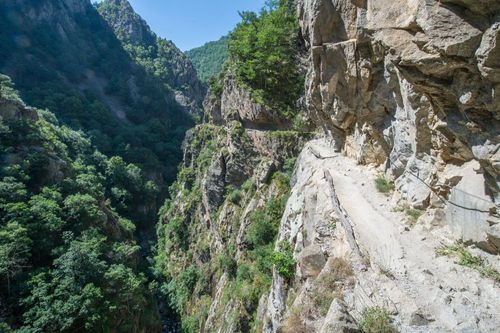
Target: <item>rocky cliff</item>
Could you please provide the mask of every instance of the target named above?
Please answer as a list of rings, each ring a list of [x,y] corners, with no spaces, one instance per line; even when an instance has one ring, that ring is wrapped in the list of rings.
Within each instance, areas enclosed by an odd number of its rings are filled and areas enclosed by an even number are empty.
[[[290,130],[286,120],[250,99],[251,94],[227,73],[219,96],[208,97],[204,109],[211,124],[195,128],[186,140],[184,168],[173,190],[173,199],[163,209],[158,262],[165,262],[169,295],[176,301],[186,330],[212,332],[494,332],[500,323],[499,288],[498,152],[500,68],[498,60],[500,6],[496,1],[372,0],[295,0],[302,39],[307,51],[301,62],[307,69],[303,108],[297,111],[318,130],[315,135]],[[269,138],[294,138],[287,145]],[[289,160],[300,151],[297,160]]]
[[[275,273],[267,305],[264,331],[317,332],[370,330],[375,321],[387,323],[381,331],[424,332],[494,332],[500,321],[495,300],[499,295],[498,282],[499,252],[498,185],[499,81],[498,44],[499,4],[494,1],[475,2],[459,1],[356,1],[304,0],[297,3],[303,37],[309,50],[306,101],[309,116],[325,134],[325,139],[308,143],[300,156],[296,167],[295,182],[281,223],[279,240],[291,242],[298,263],[295,278],[291,284]]]
[[[496,208],[498,163],[499,98],[498,27],[498,3],[492,0],[473,4],[462,1],[387,1],[303,1],[299,6],[302,29],[310,50],[310,67],[307,82],[308,107],[311,115],[336,141],[336,148],[343,151],[359,163],[382,166],[386,176],[396,182],[396,187],[402,198],[415,207],[430,208],[432,212],[446,215],[446,221],[457,238],[477,243],[488,251],[499,253],[499,232]]]

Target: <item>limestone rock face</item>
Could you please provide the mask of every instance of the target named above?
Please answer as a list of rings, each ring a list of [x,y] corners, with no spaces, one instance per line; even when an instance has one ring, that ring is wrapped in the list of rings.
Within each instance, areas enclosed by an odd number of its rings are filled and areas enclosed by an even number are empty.
[[[203,199],[206,210],[210,213],[216,212],[218,208],[222,203],[224,198],[223,198],[225,186],[226,162],[225,164],[224,156],[220,155],[214,158],[208,172],[203,180],[202,185]]]
[[[224,90],[221,99],[221,105],[220,109],[222,118],[228,120],[238,120],[246,127],[250,128],[265,129],[277,129],[286,126],[286,122],[274,112],[266,108],[265,106],[254,103],[251,98],[250,92],[239,87],[236,81],[232,76],[227,76],[224,82]]]
[[[149,45],[155,42],[155,37],[145,20],[135,13],[130,3],[126,0],[108,0],[107,3],[114,9],[115,13],[114,15],[105,15],[106,20],[111,27],[117,34],[118,37],[126,42],[138,45],[143,44]]]
[[[337,299],[335,299],[332,303],[326,318],[325,319],[325,324],[322,328],[320,332],[323,333],[333,332],[346,333],[357,333],[361,332],[358,328],[353,317],[349,313],[345,304]]]
[[[498,174],[496,153],[499,149],[500,111],[499,87],[500,81],[500,10],[498,1],[482,1],[452,0],[448,1],[420,0],[391,1],[387,0],[303,0],[298,2],[301,30],[310,52],[310,66],[306,81],[306,102],[310,118],[332,138],[334,149],[343,151],[359,163],[383,167],[386,176],[394,181],[404,200],[416,207],[425,208],[436,199],[446,201],[448,209],[447,220],[458,239],[470,240],[493,252],[498,252],[495,227],[499,222],[496,207],[498,203]],[[471,170],[464,175],[463,169]],[[475,164],[475,168],[466,167]]]
[[[377,191],[373,181],[378,171],[370,166],[360,165],[354,160],[336,152],[328,138],[309,141],[298,158],[292,190],[282,217],[277,244],[284,241],[291,244],[296,264],[294,279],[286,281],[275,271],[265,307],[263,325],[263,332],[358,332],[365,308],[384,308],[395,332],[494,332],[500,323],[498,298],[500,293],[495,281],[468,267],[458,265],[453,258],[437,257],[435,250],[445,242],[454,242],[448,227],[441,225],[427,226],[420,222],[410,229],[404,213],[385,195]],[[448,182],[451,184],[460,179],[451,196],[460,204],[465,190],[476,193],[476,211],[464,213],[457,206],[447,208],[455,221],[454,229],[470,230],[467,225],[483,218],[483,199],[478,195],[483,189],[477,179],[481,175],[471,175],[478,165],[475,160],[460,168],[461,176]],[[498,257],[476,249],[475,253],[498,268]],[[444,214],[441,210],[429,210],[428,220],[442,219]],[[492,229],[479,229],[476,225],[475,230],[483,238],[491,237]]]

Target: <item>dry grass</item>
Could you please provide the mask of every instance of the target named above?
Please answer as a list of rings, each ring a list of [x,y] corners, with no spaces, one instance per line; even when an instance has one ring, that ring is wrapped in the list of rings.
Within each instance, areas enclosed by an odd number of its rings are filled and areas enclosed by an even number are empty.
[[[289,315],[285,318],[284,325],[282,331],[282,333],[307,333],[306,326],[304,322],[302,320],[300,315],[302,311],[302,307],[296,307],[291,310],[291,311]]]
[[[312,300],[319,311],[321,316],[326,316],[327,313],[332,302],[335,298],[342,299],[343,297],[343,290],[345,287],[352,286],[354,282],[353,277],[353,272],[352,268],[348,262],[341,258],[334,258],[329,265],[329,272],[320,276],[315,283],[315,287],[311,295]]]
[[[397,332],[396,328],[392,324],[388,313],[385,309],[378,307],[371,307],[364,310],[358,323],[360,328],[363,333],[395,333]]]

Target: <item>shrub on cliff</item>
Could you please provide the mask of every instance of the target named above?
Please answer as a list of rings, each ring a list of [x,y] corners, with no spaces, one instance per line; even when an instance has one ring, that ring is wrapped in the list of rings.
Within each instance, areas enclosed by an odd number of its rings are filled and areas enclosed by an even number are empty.
[[[230,35],[229,46],[229,51],[231,59],[235,64],[237,78],[239,82],[250,88],[254,101],[271,107],[290,120],[294,114],[294,105],[299,96],[302,89],[302,79],[298,69],[296,58],[298,38],[298,20],[293,10],[288,7],[287,1],[281,0],[271,0],[266,3],[266,7],[258,14],[251,12],[244,12],[240,13],[242,21]]]

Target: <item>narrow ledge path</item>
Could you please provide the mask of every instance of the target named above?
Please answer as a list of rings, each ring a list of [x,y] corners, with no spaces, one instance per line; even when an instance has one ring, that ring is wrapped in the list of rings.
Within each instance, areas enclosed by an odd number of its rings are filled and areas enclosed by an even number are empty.
[[[428,230],[422,225],[408,226],[404,213],[396,211],[396,207],[387,196],[377,191],[374,182],[378,172],[375,168],[357,165],[353,160],[335,152],[325,140],[319,139],[308,143],[302,154],[308,172],[319,170],[325,170],[325,182],[331,182],[334,188],[332,200],[338,200],[340,207],[352,225],[352,231],[363,256],[369,259],[370,269],[359,269],[356,273],[358,283],[348,304],[354,312],[359,312],[361,308],[382,302],[392,313],[407,317],[415,317],[415,322],[421,321],[426,324],[421,326],[415,325],[404,327],[404,331],[411,332],[489,332],[488,328],[500,326],[500,289],[493,280],[481,277],[479,273],[469,268],[457,265],[452,258],[436,256],[435,249],[442,244],[444,240],[451,242],[449,230],[445,227]]]

